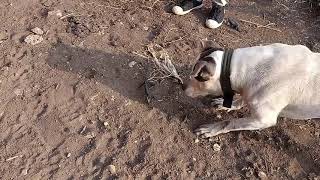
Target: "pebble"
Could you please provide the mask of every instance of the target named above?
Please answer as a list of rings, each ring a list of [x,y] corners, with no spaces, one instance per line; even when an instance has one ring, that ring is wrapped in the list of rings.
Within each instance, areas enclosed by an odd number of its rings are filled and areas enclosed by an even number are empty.
[[[71,153],[67,153],[66,157],[68,158],[71,157]]]
[[[138,63],[134,61],[132,61],[128,64],[130,68],[134,67],[135,63],[136,64]]]
[[[23,90],[21,89],[16,89],[15,91],[14,89],[14,94],[17,96],[22,96],[23,94]]]
[[[197,143],[201,142],[200,141],[197,137],[194,142]]]
[[[55,11],[50,11],[49,10],[48,15],[53,16],[54,15],[60,18],[60,17],[64,16],[63,15],[61,10],[53,10]]]
[[[28,35],[24,40],[27,44],[36,45],[42,42],[43,40],[42,36],[38,35]]]
[[[95,138],[95,134],[93,132],[84,136],[87,138],[90,139]]]
[[[8,37],[7,33],[3,32],[0,32],[0,40],[6,40]]]
[[[107,121],[103,123],[106,128],[109,127],[109,123]]]
[[[26,175],[28,174],[28,169],[26,168],[22,170],[21,173],[21,174],[25,176]]]
[[[36,28],[31,29],[31,33],[32,32],[38,35],[43,35],[44,34],[43,30],[38,27],[34,27]]]
[[[221,150],[221,146],[219,144],[215,143],[213,146],[213,150],[217,152]]]
[[[267,178],[267,176],[265,172],[261,171],[258,173],[259,178],[262,180],[266,180]]]
[[[110,173],[112,174],[116,174],[116,167],[113,165],[108,165],[108,167],[107,167]]]

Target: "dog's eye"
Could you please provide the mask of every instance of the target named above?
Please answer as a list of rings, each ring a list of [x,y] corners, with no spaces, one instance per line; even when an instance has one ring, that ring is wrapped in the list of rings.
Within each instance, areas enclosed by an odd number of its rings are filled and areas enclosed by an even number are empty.
[[[208,79],[203,77],[199,75],[195,77],[196,80],[200,82],[204,82],[210,80]]]

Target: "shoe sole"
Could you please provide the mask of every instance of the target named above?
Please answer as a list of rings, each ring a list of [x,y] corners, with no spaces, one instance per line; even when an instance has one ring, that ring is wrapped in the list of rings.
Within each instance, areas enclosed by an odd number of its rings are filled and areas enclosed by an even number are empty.
[[[203,7],[203,3],[202,5],[195,7],[187,11],[184,11],[180,14],[174,13],[174,14],[178,15],[182,15],[181,16],[189,13],[194,10],[199,9]]]

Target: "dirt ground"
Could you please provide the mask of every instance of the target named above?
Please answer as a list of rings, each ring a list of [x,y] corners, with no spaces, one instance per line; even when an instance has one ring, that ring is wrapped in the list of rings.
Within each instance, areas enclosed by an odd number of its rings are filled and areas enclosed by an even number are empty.
[[[0,7],[0,172],[0,179],[172,179],[320,179],[320,120],[297,121],[280,118],[277,126],[265,130],[253,132],[236,132],[198,141],[192,132],[198,125],[230,118],[248,116],[247,109],[231,113],[219,112],[200,100],[190,99],[184,96],[179,86],[173,80],[165,80],[153,86],[149,91],[154,97],[147,104],[144,88],[138,88],[146,79],[152,62],[145,46],[152,44],[159,44],[165,48],[181,75],[187,77],[191,67],[202,48],[202,41],[223,47],[233,48],[251,46],[276,42],[291,44],[304,44],[314,51],[320,52],[320,10],[303,0],[231,0],[226,11],[226,18],[231,18],[239,23],[240,32],[230,28],[226,23],[218,30],[211,30],[204,27],[205,16],[210,5],[209,1],[206,8],[184,16],[176,16],[170,13],[170,8],[175,2],[164,0],[0,0]],[[25,43],[26,36],[33,34],[30,30],[37,26],[45,32],[37,45]]]

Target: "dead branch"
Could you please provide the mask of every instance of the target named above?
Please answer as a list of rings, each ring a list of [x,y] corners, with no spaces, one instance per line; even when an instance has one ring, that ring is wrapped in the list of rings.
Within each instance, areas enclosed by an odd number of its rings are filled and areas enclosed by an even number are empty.
[[[270,25],[275,25],[275,23],[270,23],[266,25],[262,25],[257,23],[246,20],[240,19],[240,21],[251,24],[255,25],[257,28],[265,28],[271,30],[278,31],[279,32],[283,32],[281,30],[274,28],[270,27]]]

